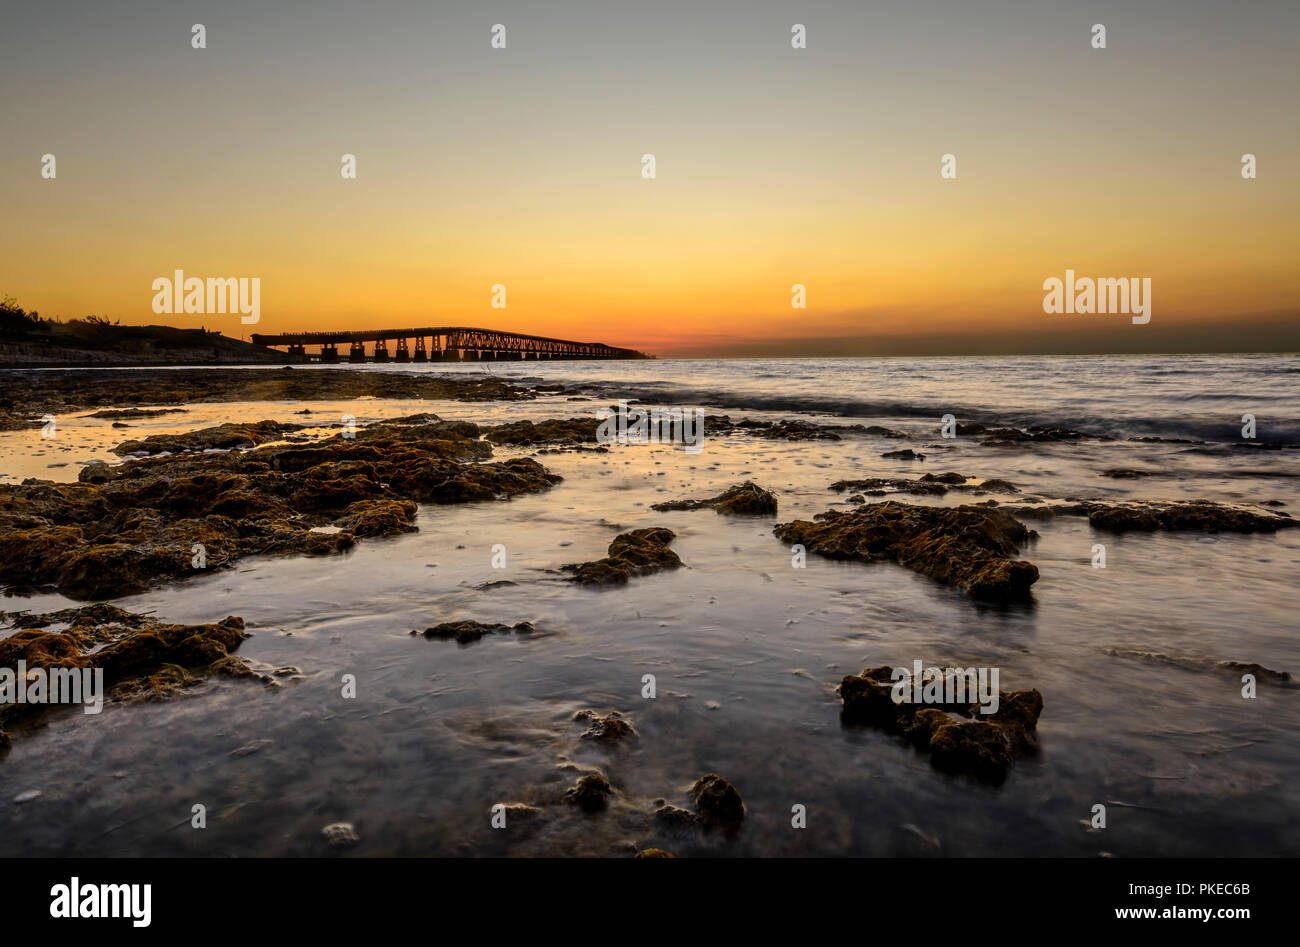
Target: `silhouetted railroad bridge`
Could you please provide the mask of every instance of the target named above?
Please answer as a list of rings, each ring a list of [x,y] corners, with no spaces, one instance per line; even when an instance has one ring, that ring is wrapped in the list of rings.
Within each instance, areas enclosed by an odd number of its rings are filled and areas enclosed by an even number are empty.
[[[652,357],[635,350],[596,343],[581,342],[468,327],[429,327],[407,329],[286,333],[274,335],[251,334],[252,343],[269,347],[287,347],[288,352],[325,362],[335,362],[345,359],[352,362],[386,362],[471,361],[539,359],[640,359]],[[397,343],[391,355],[388,347],[390,341]],[[307,352],[309,346],[317,348],[317,352]],[[368,353],[365,343],[372,344]]]

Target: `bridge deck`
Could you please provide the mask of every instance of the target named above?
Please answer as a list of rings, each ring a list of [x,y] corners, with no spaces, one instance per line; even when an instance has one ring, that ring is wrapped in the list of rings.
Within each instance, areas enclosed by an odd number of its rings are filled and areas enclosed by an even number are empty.
[[[290,352],[306,355],[305,346],[320,346],[319,359],[337,360],[339,343],[351,345],[350,357],[354,360],[385,360],[388,356],[387,341],[398,341],[396,360],[410,359],[409,341],[415,340],[414,361],[428,358],[505,357],[638,359],[651,357],[636,350],[592,342],[583,342],[472,327],[442,326],[398,329],[336,330],[251,335],[252,342],[268,347],[288,346]],[[367,356],[363,344],[373,343],[374,353]]]

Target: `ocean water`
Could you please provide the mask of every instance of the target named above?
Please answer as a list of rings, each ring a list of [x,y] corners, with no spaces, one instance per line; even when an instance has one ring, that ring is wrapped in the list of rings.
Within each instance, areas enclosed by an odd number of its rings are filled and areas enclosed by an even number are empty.
[[[709,438],[698,455],[662,444],[537,457],[565,480],[546,494],[503,502],[420,508],[419,533],[363,542],[349,555],[326,559],[257,557],[220,572],[115,600],[122,607],[188,623],[241,614],[253,635],[237,653],[260,663],[299,666],[304,676],[275,689],[222,679],[173,702],[110,705],[99,717],[57,709],[0,760],[0,855],[325,855],[322,826],[351,820],[362,838],[346,855],[621,855],[652,845],[683,855],[1033,855],[1037,856],[1286,855],[1300,854],[1300,688],[1262,681],[1253,700],[1223,660],[1300,673],[1300,622],[1293,607],[1300,529],[1269,535],[1099,534],[1079,517],[1029,523],[1040,535],[1022,553],[1042,571],[1031,603],[994,608],[895,565],[834,562],[813,556],[798,570],[771,525],[845,506],[828,484],[839,479],[946,471],[1012,481],[1025,493],[1048,497],[1192,499],[1300,505],[1294,450],[1241,447],[1242,414],[1254,414],[1260,443],[1300,443],[1300,358],[1199,357],[1176,358],[885,359],[508,363],[408,366],[408,371],[477,372],[571,383],[570,390],[522,404],[404,401],[208,404],[113,431],[109,421],[61,417],[57,446],[26,431],[0,434],[0,473],[67,479],[122,438],[244,419],[378,419],[424,410],[477,421],[583,416],[616,398],[705,406],[712,414],[885,424],[909,435],[788,443],[740,436]],[[1040,689],[1039,756],[1017,762],[1000,787],[942,773],[897,737],[841,723],[835,687],[845,673],[922,662],[999,667],[1002,689]],[[558,567],[598,557],[616,533],[650,524],[672,527],[685,568],[599,591],[566,583]],[[689,783],[709,771],[733,781],[748,809],[738,836],[663,834],[651,817],[659,800],[686,807]],[[938,436],[942,414],[988,423],[1053,424],[1118,438],[999,448]],[[781,509],[773,519],[650,510],[659,500],[708,496],[748,478],[776,492]],[[408,633],[459,618],[536,624],[533,636],[490,636],[465,647]],[[638,736],[609,751],[583,744],[575,710],[621,711]],[[563,802],[563,791],[586,770],[601,770],[618,790],[608,811],[588,815]],[[543,809],[541,819],[491,828],[491,806],[521,801]],[[6,598],[3,609],[43,611],[73,603],[48,595]],[[1141,467],[1152,476],[1124,481],[1100,476],[1107,467]],[[922,463],[880,457],[905,445],[928,455]],[[208,828],[190,828],[192,805],[207,806]],[[1092,568],[1092,546],[1107,545],[1107,569]],[[1107,806],[1107,828],[1089,826],[1095,804]],[[342,675],[356,675],[357,698],[342,697]],[[792,806],[806,806],[807,828],[791,827]],[[1195,439],[1206,443],[1135,442],[1133,436]],[[959,503],[968,495],[953,494],[907,502]],[[493,546],[506,547],[506,568],[492,568]],[[644,675],[655,675],[657,697],[642,697]]]
[[[935,419],[949,412],[964,420],[1011,425],[1046,423],[1111,437],[1150,436],[1239,440],[1243,413],[1256,415],[1260,441],[1300,443],[1300,356],[1194,356],[1104,356],[685,360],[428,364],[402,370],[488,372],[501,377],[573,380],[651,401],[700,403],[724,408],[811,412],[855,418]],[[391,370],[391,365],[355,366],[364,370]]]

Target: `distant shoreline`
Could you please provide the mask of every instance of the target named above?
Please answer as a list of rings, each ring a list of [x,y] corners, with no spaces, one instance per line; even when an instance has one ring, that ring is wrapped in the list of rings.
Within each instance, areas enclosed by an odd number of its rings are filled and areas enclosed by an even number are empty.
[[[307,358],[236,339],[202,328],[184,329],[168,326],[121,326],[100,321],[76,320],[66,323],[42,320],[37,315],[10,311],[0,325],[0,368],[25,368],[162,367],[306,364]]]

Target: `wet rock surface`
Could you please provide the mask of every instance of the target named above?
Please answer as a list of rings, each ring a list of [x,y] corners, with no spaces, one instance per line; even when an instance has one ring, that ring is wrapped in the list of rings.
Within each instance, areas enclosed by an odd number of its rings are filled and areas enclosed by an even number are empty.
[[[950,486],[939,480],[935,475],[927,474],[919,479],[895,478],[867,478],[837,481],[831,485],[829,489],[839,492],[853,491],[857,494],[865,496],[882,496],[891,493],[908,493],[916,495],[943,496],[948,492]]]
[[[231,654],[247,636],[242,618],[229,616],[213,624],[191,625],[171,624],[102,603],[45,614],[5,613],[0,617],[10,627],[20,629],[0,641],[0,667],[17,671],[19,661],[23,661],[30,677],[34,669],[102,670],[107,699],[122,700],[133,698],[161,699],[202,683],[215,674],[256,679],[268,684],[276,684],[271,676],[260,674]],[[0,735],[7,725],[45,710],[46,704],[0,703]],[[1,743],[8,743],[8,736],[0,736]]]
[[[661,831],[674,832],[683,832],[695,829],[700,826],[699,816],[689,810],[668,804],[663,804],[654,811],[654,818],[656,825]]]
[[[427,639],[455,640],[459,644],[467,644],[475,642],[488,635],[501,634],[530,634],[536,629],[531,622],[523,621],[510,625],[497,623],[486,624],[471,620],[461,620],[434,625],[422,631],[412,630],[410,635],[421,635]]]
[[[967,774],[991,783],[1001,783],[1015,760],[1037,752],[1036,727],[1044,703],[1038,690],[1000,691],[997,712],[985,716],[974,701],[912,703],[895,703],[894,668],[882,666],[844,677],[839,687],[843,705],[842,718],[846,723],[873,726],[903,737],[919,750],[930,752],[932,765],[945,772]],[[911,694],[912,683],[909,677],[900,682],[905,694]],[[941,668],[938,673],[946,676],[961,669]]]
[[[112,451],[120,456],[136,453],[148,454],[244,448],[250,448],[269,441],[280,439],[284,434],[302,429],[302,425],[265,420],[254,423],[229,424],[178,434],[153,435],[140,440],[132,440],[121,443]]]
[[[1106,648],[1105,653],[1110,656],[1123,658],[1199,672],[1222,672],[1238,678],[1246,674],[1252,675],[1257,682],[1285,686],[1293,686],[1293,676],[1290,672],[1273,669],[1257,663],[1189,655],[1172,655],[1167,653],[1134,649]]]
[[[727,415],[706,415],[702,432],[707,436],[747,435],[765,439],[797,441],[820,440],[838,440],[845,434],[873,434],[889,437],[905,437],[901,433],[880,427],[865,427],[860,424],[839,425],[818,423],[798,418],[767,420],[747,418],[736,420]],[[597,443],[597,433],[603,421],[595,417],[586,418],[550,419],[534,423],[526,420],[484,428],[486,439],[498,444],[516,446],[572,446]],[[633,409],[667,408],[637,401],[630,404]],[[679,436],[676,427],[662,430],[661,435]],[[611,412],[618,412],[619,405],[610,405]],[[629,427],[636,422],[629,420]]]
[[[656,800],[653,818],[657,831],[672,836],[680,836],[704,830],[719,830],[726,836],[734,836],[741,826],[745,817],[745,807],[739,792],[729,781],[715,773],[709,773],[697,779],[687,791],[696,811],[669,804],[663,799]]]
[[[820,440],[840,440],[843,435],[874,433],[884,437],[904,436],[884,428],[867,428],[860,424],[841,425],[823,424],[796,418],[786,418],[774,421],[747,418],[736,421],[728,415],[706,415],[704,429],[706,435],[720,435],[745,434],[764,439],[797,441]]]
[[[528,400],[537,397],[537,390],[510,384],[497,378],[453,377],[317,368],[306,370],[281,367],[195,370],[155,368],[93,372],[58,369],[35,372],[0,370],[0,388],[14,405],[20,405],[32,415],[77,411],[108,406],[118,409],[144,405],[171,405],[192,402],[217,402],[345,400],[367,397],[386,399],[443,399],[475,402],[499,400]]]
[[[1019,493],[1018,487],[1005,480],[999,479],[980,480],[950,471],[936,474],[926,474],[917,479],[901,478],[881,478],[877,477],[835,481],[828,489],[839,492],[851,491],[866,496],[884,496],[895,493],[930,496],[943,496],[953,490],[965,490],[979,492]]]
[[[594,418],[572,418],[568,419],[549,419],[538,422],[523,420],[485,428],[483,437],[495,444],[512,446],[573,445],[595,443],[597,439],[597,429],[600,422]]]
[[[1300,522],[1283,511],[1256,509],[1251,506],[1202,500],[1184,501],[1132,501],[1118,504],[1094,500],[1069,499],[1035,504],[1004,505],[1000,508],[1011,515],[1047,520],[1060,516],[1086,516],[1094,529],[1113,532],[1190,531],[1194,532],[1269,533],[1300,526]],[[1264,500],[1259,506],[1277,505]]]
[[[677,535],[666,527],[650,527],[634,530],[615,537],[608,546],[608,557],[589,562],[564,566],[563,570],[571,573],[573,581],[588,585],[624,585],[630,578],[681,567],[683,563],[674,551],[666,547]]]
[[[745,808],[740,795],[733,785],[724,778],[714,773],[710,773],[698,779],[693,785],[691,791],[701,822],[706,828],[718,828],[728,831],[734,831],[742,824],[745,814]]]
[[[328,825],[322,828],[321,833],[327,844],[330,848],[337,849],[349,848],[359,843],[360,839],[353,824],[345,821]]]
[[[775,515],[777,511],[777,498],[770,492],[760,487],[750,480],[742,484],[733,486],[717,496],[702,500],[678,500],[652,504],[651,508],[658,511],[675,511],[711,508],[720,513],[736,515]]]
[[[145,418],[177,413],[186,413],[187,409],[181,408],[165,408],[151,409],[129,408],[127,409],[106,409],[95,412],[87,416],[93,418],[120,420]]]
[[[576,783],[566,794],[570,801],[586,812],[594,812],[604,809],[607,805],[607,801],[613,790],[606,777],[597,771],[580,776]]]
[[[1162,503],[1136,503],[1109,505],[1095,504],[1088,512],[1089,524],[1097,529],[1117,532],[1136,531],[1179,530],[1213,532],[1268,533],[1300,525],[1298,521],[1281,512],[1257,512],[1246,508],[1205,501]]]
[[[607,746],[614,746],[622,743],[628,738],[636,736],[636,732],[617,710],[603,716],[592,710],[582,710],[575,713],[574,720],[589,723],[588,728],[579,739]]]
[[[990,427],[979,423],[963,424],[958,423],[955,433],[959,436],[979,436],[983,438],[981,444],[989,446],[1016,446],[1047,442],[1074,441],[1086,439],[1091,440],[1108,441],[1114,438],[1089,434],[1066,428],[1048,425],[1034,425],[1024,429],[1009,427]]]
[[[359,539],[413,531],[419,503],[444,504],[492,500],[547,490],[561,479],[530,458],[478,463],[491,455],[491,445],[468,435],[464,426],[427,415],[410,425],[387,422],[306,444],[270,445],[248,451],[188,454],[132,459],[118,465],[95,464],[83,469],[79,483],[26,482],[21,485],[0,485],[0,581],[23,587],[51,587],[77,598],[111,597],[141,591],[160,580],[193,576],[253,554],[295,553],[311,555],[335,554],[351,548]],[[196,546],[202,546],[202,560],[196,565]]]
[[[866,505],[850,512],[835,511],[819,514],[817,522],[799,521],[776,525],[774,534],[785,543],[801,544],[808,550],[830,558],[853,559],[865,562],[890,561],[965,591],[974,598],[995,601],[1025,600],[1039,575],[1036,565],[1016,558],[1020,547],[1034,535],[1022,523],[997,508],[969,506],[950,508],[918,506],[889,501]]]

